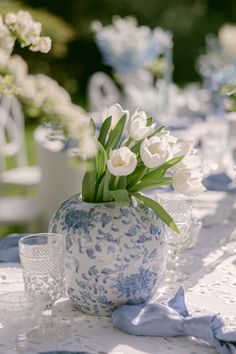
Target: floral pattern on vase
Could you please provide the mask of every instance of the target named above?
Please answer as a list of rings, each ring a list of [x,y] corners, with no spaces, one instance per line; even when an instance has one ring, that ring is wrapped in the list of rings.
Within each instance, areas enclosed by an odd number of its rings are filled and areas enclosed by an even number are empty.
[[[129,206],[122,207],[113,202],[96,204],[83,202],[79,195],[75,195],[62,203],[52,217],[49,228],[50,232],[64,234],[66,238],[67,257],[66,262],[66,288],[69,296],[77,308],[84,312],[102,315],[109,315],[116,307],[126,303],[131,304],[138,304],[148,301],[155,293],[165,269],[167,253],[167,241],[163,223],[152,210],[132,199]]]

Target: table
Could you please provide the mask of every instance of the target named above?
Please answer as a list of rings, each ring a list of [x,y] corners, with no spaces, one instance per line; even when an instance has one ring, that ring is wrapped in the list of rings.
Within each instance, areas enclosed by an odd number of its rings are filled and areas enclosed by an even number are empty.
[[[194,214],[203,220],[203,226],[196,247],[192,250],[187,250],[182,253],[180,265],[178,270],[182,276],[181,284],[185,287],[187,294],[187,303],[192,313],[220,313],[225,320],[228,328],[236,328],[236,216],[236,195],[219,192],[206,192],[193,201]],[[83,314],[75,310],[68,299],[63,299],[57,303],[53,317],[53,327],[50,333],[33,345],[35,352],[50,350],[66,350],[83,351],[87,353],[134,354],[146,353],[151,354],[215,354],[215,350],[206,344],[195,339],[182,337],[168,338],[129,336],[112,327],[110,319]],[[3,264],[0,268],[0,293],[23,288],[22,272],[18,265]],[[9,337],[1,335],[4,330],[0,328],[0,354],[12,354],[8,349]],[[157,295],[161,298],[167,297],[164,282]],[[175,283],[167,290],[170,294],[175,292],[180,284]]]

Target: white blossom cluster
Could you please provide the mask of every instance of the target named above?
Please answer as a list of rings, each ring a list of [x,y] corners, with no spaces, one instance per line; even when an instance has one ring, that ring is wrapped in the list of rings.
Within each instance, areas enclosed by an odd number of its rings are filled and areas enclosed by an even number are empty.
[[[3,18],[4,17],[0,16],[0,45],[1,55],[2,57],[2,53],[9,56],[11,53],[14,47],[15,41],[14,37],[13,37],[11,32],[8,27],[4,24]]]
[[[55,125],[61,127],[67,136],[75,138],[79,143],[79,153],[88,157],[93,156],[96,152],[96,141],[92,138],[92,134],[88,119],[86,119],[82,108],[79,106],[72,103],[71,98],[67,91],[51,78],[43,74],[31,75],[28,72],[28,67],[26,62],[19,55],[14,55],[4,62],[0,62],[0,71],[4,71],[5,74],[13,77],[14,86],[17,88],[18,98],[29,115],[35,117],[42,119]]]
[[[118,104],[115,104],[103,111],[103,120],[111,116],[112,120],[111,127],[116,125],[121,117],[125,114],[128,121],[127,127],[130,144],[126,144],[110,152],[107,162],[107,167],[110,173],[115,176],[128,176],[133,173],[138,165],[138,159],[140,154],[141,160],[147,170],[152,170],[157,168],[175,157],[183,157],[182,160],[169,171],[172,181],[173,188],[180,193],[187,195],[197,195],[205,190],[201,183],[203,175],[200,169],[201,165],[201,161],[197,154],[197,150],[193,148],[193,143],[179,143],[176,137],[171,135],[170,131],[162,130],[155,134],[155,124],[148,125],[147,122],[148,117],[144,111],[136,110],[134,114],[130,117],[129,112],[125,110]],[[139,155],[132,151],[132,145],[136,142],[141,142]]]
[[[111,25],[103,27],[101,23],[97,21],[92,23],[92,28],[95,33],[96,42],[104,58],[104,62],[112,67],[116,73],[122,74],[131,71],[142,69],[154,61],[155,58],[162,54],[166,47],[171,46],[172,40],[172,36],[169,32],[165,31],[158,27],[152,30],[147,26],[138,26],[136,19],[133,17],[120,18],[119,16],[114,16]]]
[[[0,71],[2,75],[0,78],[0,92],[6,92],[6,85],[9,86],[10,78],[12,79],[12,86],[17,93],[20,100],[25,109],[31,116],[38,117],[58,126],[69,136],[75,138],[79,143],[79,153],[88,157],[95,155],[97,146],[96,141],[92,138],[92,134],[88,119],[84,118],[83,110],[78,106],[72,103],[70,96],[65,89],[58,85],[56,81],[45,75],[29,75],[27,63],[18,55],[11,55],[17,39],[22,47],[28,47],[32,51],[39,51],[46,54],[51,48],[51,38],[41,36],[42,27],[40,22],[35,22],[30,14],[25,11],[19,11],[16,13],[7,13],[4,17],[0,16]]]
[[[4,25],[8,30],[11,36],[19,41],[22,47],[29,47],[30,50],[35,51],[39,51],[43,53],[48,53],[51,48],[51,39],[48,37],[41,36],[42,26],[40,22],[35,22],[29,12],[20,10],[16,13],[7,13],[4,17]]]
[[[24,11],[19,11],[16,13],[8,13],[4,16],[0,16],[0,66],[1,70],[0,81],[0,97],[3,92],[8,93],[14,93],[17,89],[11,83],[11,78],[7,76],[4,76],[4,72],[7,68],[8,64],[10,65],[11,57],[16,41],[20,43],[21,47],[28,47],[32,51],[39,51],[43,53],[47,53],[51,47],[51,39],[48,37],[42,37],[41,32],[42,28],[41,23],[33,21],[32,16],[28,12]]]

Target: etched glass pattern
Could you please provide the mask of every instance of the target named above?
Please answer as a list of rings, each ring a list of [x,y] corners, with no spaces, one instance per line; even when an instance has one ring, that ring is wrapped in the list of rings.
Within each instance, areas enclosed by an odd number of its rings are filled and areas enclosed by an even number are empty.
[[[167,211],[171,215],[177,226],[180,232],[179,236],[169,228],[166,228],[166,232],[168,240],[169,248],[169,253],[167,267],[166,269],[167,271],[165,278],[171,281],[177,276],[176,270],[178,263],[179,253],[181,249],[185,247],[189,240],[189,236],[192,217],[192,203],[190,198],[184,196],[174,192],[170,192],[166,193],[161,193],[157,195],[157,200]]]
[[[47,299],[47,306],[51,307],[56,300],[63,296],[65,287],[64,284],[64,274],[65,252],[65,239],[62,235],[54,234],[36,234],[34,235],[30,235],[22,238],[19,243],[20,258],[23,271],[24,282],[26,291],[31,294],[39,293],[44,295]]]

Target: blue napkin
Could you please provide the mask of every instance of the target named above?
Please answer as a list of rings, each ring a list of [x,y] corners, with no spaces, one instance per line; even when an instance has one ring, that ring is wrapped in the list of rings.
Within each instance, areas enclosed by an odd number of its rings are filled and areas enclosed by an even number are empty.
[[[226,333],[224,329],[224,323],[222,319],[219,315],[210,315],[195,317],[191,317],[185,304],[185,293],[183,288],[181,287],[173,298],[166,304],[157,304],[125,305],[113,312],[112,317],[112,324],[128,334],[136,335],[157,336],[161,336],[165,337],[172,336],[191,336],[204,340],[214,347],[221,354],[236,354],[236,331]]]
[[[19,239],[23,237],[25,235],[23,234],[12,234],[0,240],[0,263],[3,262],[18,263],[20,262],[19,255],[18,243]]]
[[[216,173],[218,174],[213,174],[208,176],[203,179],[203,184],[207,190],[218,191],[222,191],[229,192],[236,191],[236,187],[231,178],[225,173]]]

